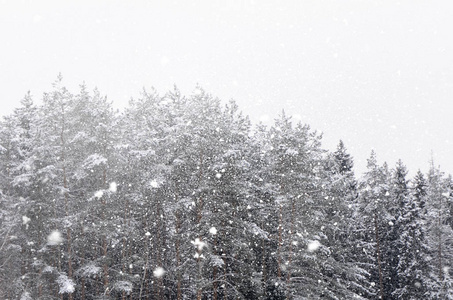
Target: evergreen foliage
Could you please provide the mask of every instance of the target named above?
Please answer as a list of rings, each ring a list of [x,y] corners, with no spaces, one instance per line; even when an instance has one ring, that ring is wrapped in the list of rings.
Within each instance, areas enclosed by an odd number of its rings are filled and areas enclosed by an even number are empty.
[[[50,92],[43,95],[41,105],[34,104],[31,94],[27,93],[16,110],[0,122],[0,299],[11,299],[346,299],[450,299],[452,294],[451,265],[453,258],[453,181],[432,164],[428,175],[418,171],[412,180],[407,178],[408,171],[400,160],[392,171],[385,164],[379,165],[375,153],[371,154],[365,174],[357,179],[353,171],[354,161],[341,140],[333,153],[321,147],[322,136],[305,124],[295,123],[283,111],[269,128],[262,124],[254,126],[233,101],[224,104],[198,86],[190,96],[183,96],[177,87],[163,95],[146,90],[122,112],[116,112],[109,101],[96,90],[89,92],[83,84],[75,95],[63,86],[62,77],[58,76]]]

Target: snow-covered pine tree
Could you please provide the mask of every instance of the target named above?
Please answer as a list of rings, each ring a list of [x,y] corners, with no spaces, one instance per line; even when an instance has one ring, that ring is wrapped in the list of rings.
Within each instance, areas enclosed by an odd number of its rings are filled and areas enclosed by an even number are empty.
[[[431,260],[429,261],[431,274],[433,280],[428,288],[431,299],[453,299],[453,286],[450,272],[451,264],[453,257],[453,231],[446,221],[449,214],[448,207],[448,201],[450,201],[450,193],[447,186],[447,181],[440,169],[434,166],[434,162],[432,160],[428,176],[428,183],[426,209],[426,213],[428,233],[428,239],[431,252]]]
[[[12,184],[12,168],[17,163],[15,151],[16,147],[15,140],[17,136],[16,122],[12,116],[6,116],[0,123],[0,297],[5,299],[10,298],[18,298],[25,291],[25,285],[21,277],[24,273],[23,264],[23,248],[26,243],[26,239],[21,227],[21,215],[24,211],[18,202],[19,197],[15,195]]]
[[[388,178],[389,182],[389,196],[386,205],[386,209],[388,213],[388,225],[387,230],[382,233],[383,282],[385,298],[391,299],[395,298],[394,293],[400,286],[397,267],[399,263],[401,247],[399,243],[399,239],[405,226],[402,215],[404,215],[403,209],[407,204],[409,191],[408,187],[407,170],[405,166],[401,160],[399,160]]]
[[[400,214],[397,221],[398,229],[398,240],[396,246],[399,252],[397,268],[398,276],[398,288],[393,292],[393,296],[397,299],[428,299],[427,288],[430,281],[428,263],[429,250],[427,246],[425,216],[424,206],[426,193],[426,184],[422,173],[418,171],[413,181],[411,190],[407,185],[404,189],[405,167],[399,162],[394,172],[394,191],[395,195],[399,196],[402,204]]]
[[[77,292],[77,297],[83,299],[94,296],[93,291],[97,290],[99,294],[109,295],[113,289],[110,280],[116,278],[110,275],[110,269],[112,265],[116,265],[115,254],[109,257],[107,253],[109,248],[118,244],[118,232],[114,230],[120,222],[118,216],[122,208],[115,205],[117,187],[115,173],[112,169],[116,166],[116,157],[113,150],[118,126],[116,126],[116,117],[110,102],[95,89],[91,95],[84,84],[80,86],[80,91],[71,100],[67,118],[68,134],[68,154],[71,159],[68,171],[68,179],[71,183],[71,191],[69,195],[74,209],[84,217],[74,216],[74,247],[80,249],[75,263],[77,267],[76,274],[80,288]],[[89,248],[81,246],[85,244],[93,245]],[[92,292],[87,294],[87,286]]]
[[[332,298],[337,298],[360,299],[362,294],[366,294],[370,283],[363,279],[367,272],[356,258],[356,246],[359,241],[355,233],[356,225],[356,221],[354,218],[354,206],[357,195],[357,184],[353,170],[353,160],[351,156],[347,151],[342,141],[340,141],[335,152],[328,155],[324,163],[324,169],[321,174],[322,182],[321,188],[323,191],[323,216],[321,224],[324,228],[323,231],[326,237],[323,245],[329,249],[330,253],[325,262],[321,270],[327,288],[325,289],[324,294]]]
[[[242,297],[248,293],[253,297],[251,280],[253,266],[250,262],[250,257],[253,253],[247,240],[249,232],[243,230],[247,227],[246,185],[241,181],[243,169],[247,163],[244,159],[245,153],[243,148],[248,137],[249,123],[239,113],[234,102],[225,108],[221,108],[219,99],[213,97],[198,87],[188,101],[186,109],[192,141],[188,159],[196,169],[193,173],[194,185],[193,193],[189,196],[195,204],[194,211],[194,224],[188,234],[196,245],[194,260],[198,271],[196,283],[197,288],[196,297],[200,299],[209,295],[213,297]]]
[[[28,289],[22,293],[29,293],[30,295],[39,296],[42,283],[41,274],[40,261],[37,257],[37,249],[42,242],[43,236],[43,223],[40,204],[37,200],[39,183],[36,182],[36,171],[35,149],[39,145],[38,136],[38,122],[37,107],[34,105],[30,91],[20,102],[20,107],[16,108],[12,116],[16,124],[15,154],[16,162],[12,170],[12,179],[11,184],[13,188],[16,199],[18,199],[17,204],[22,214],[22,233],[20,236],[24,238],[22,248],[23,278]]]
[[[300,148],[305,146],[305,143],[297,143],[293,126],[290,118],[283,111],[274,122],[274,125],[269,129],[270,147],[269,155],[271,156],[270,165],[268,168],[270,188],[273,190],[273,203],[268,203],[273,206],[277,216],[277,223],[272,226],[274,228],[265,228],[273,235],[275,243],[275,248],[274,253],[277,263],[277,269],[272,271],[276,276],[275,281],[273,284],[276,288],[274,297],[291,297],[294,292],[290,285],[293,276],[294,252],[292,248],[295,246],[297,229],[295,225],[296,198],[299,192],[296,188],[299,174],[297,168],[303,161],[298,161],[298,156],[305,155],[305,149],[299,152]],[[292,270],[287,270],[288,266]]]
[[[257,272],[260,277],[261,285],[258,289],[259,299],[283,299],[284,295],[281,287],[275,284],[278,280],[276,271],[278,268],[276,254],[278,243],[276,236],[279,221],[278,208],[274,200],[278,197],[279,189],[272,182],[272,169],[275,163],[272,154],[271,134],[265,125],[259,124],[255,129],[252,138],[249,158],[252,168],[247,181],[251,188],[252,195],[248,207],[250,212],[254,217],[256,241],[254,241],[254,246],[255,255],[259,263]]]
[[[158,296],[162,291],[162,281],[158,278],[153,278],[153,270],[159,267],[167,269],[162,263],[164,256],[162,252],[166,250],[165,239],[162,232],[169,225],[164,223],[166,214],[162,210],[162,203],[167,200],[163,192],[164,178],[158,163],[165,161],[165,154],[171,150],[160,146],[159,141],[162,136],[158,132],[168,132],[163,120],[167,114],[159,108],[164,100],[153,90],[150,94],[144,89],[140,98],[131,100],[130,104],[121,117],[121,125],[122,137],[118,149],[121,153],[122,160],[120,164],[119,181],[121,188],[121,202],[123,209],[120,217],[122,221],[120,235],[121,233],[121,269],[117,277],[115,287],[121,294],[121,299]],[[166,253],[171,257],[171,253]]]
[[[389,188],[389,173],[386,164],[379,166],[376,159],[376,155],[373,150],[367,162],[367,170],[364,175],[359,184],[359,192],[357,217],[361,216],[360,221],[361,243],[359,244],[362,249],[363,254],[360,260],[369,267],[367,270],[370,275],[369,280],[370,284],[369,295],[362,295],[365,297],[376,297],[379,299],[386,299],[391,296],[385,294],[386,289],[384,286],[384,268],[385,258],[383,255],[387,249],[383,249],[385,235],[388,231],[393,221],[387,210],[387,206],[390,200]]]
[[[42,110],[43,122],[40,128],[45,136],[43,136],[43,142],[48,150],[45,150],[46,168],[49,172],[47,186],[49,186],[52,202],[54,218],[53,222],[54,230],[57,229],[66,233],[66,240],[63,246],[64,250],[61,249],[62,241],[47,243],[54,253],[55,265],[53,273],[56,277],[55,281],[58,285],[58,292],[60,295],[67,294],[70,300],[72,300],[75,289],[75,284],[73,280],[73,271],[72,226],[72,215],[73,213],[69,196],[70,189],[68,182],[69,173],[72,166],[72,162],[68,152],[69,135],[70,129],[68,125],[70,106],[73,95],[63,86],[61,73],[53,84],[53,91],[44,95]],[[46,230],[52,230],[50,227]]]
[[[322,297],[334,294],[339,285],[332,284],[332,270],[335,263],[325,264],[326,260],[332,259],[328,244],[326,232],[333,230],[334,222],[323,223],[326,217],[334,211],[329,211],[329,203],[335,196],[329,193],[330,181],[326,180],[328,176],[324,167],[324,151],[320,146],[321,136],[315,131],[311,131],[309,126],[300,123],[293,127],[289,118],[282,114],[276,121],[270,132],[271,149],[269,153],[271,157],[271,165],[269,169],[270,181],[274,185],[275,202],[276,210],[279,214],[277,232],[274,233],[278,242],[276,246],[277,258],[277,280],[280,271],[280,281],[276,282],[284,287],[285,297]],[[347,294],[349,294],[346,290],[342,290]]]
[[[249,136],[251,126],[249,120],[240,113],[236,104],[231,100],[227,105],[223,107],[215,129],[218,134],[218,153],[211,165],[210,172],[212,191],[211,200],[208,205],[210,214],[207,218],[210,225],[208,243],[213,246],[210,255],[210,263],[212,270],[213,292],[213,298],[240,296],[247,298],[256,298],[260,289],[260,277],[256,275],[259,268],[253,248],[258,239],[260,231],[254,217],[250,212],[254,197],[251,187],[247,179],[253,176],[253,168],[249,161],[251,148]],[[227,285],[221,284],[222,280],[226,280]],[[236,287],[232,290],[228,285]]]

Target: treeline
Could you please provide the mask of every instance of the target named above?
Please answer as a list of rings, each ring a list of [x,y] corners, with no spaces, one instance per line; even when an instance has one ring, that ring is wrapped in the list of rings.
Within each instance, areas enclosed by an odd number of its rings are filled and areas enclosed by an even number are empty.
[[[0,123],[0,299],[7,299],[313,299],[452,299],[453,291],[450,267],[453,261],[453,180],[432,163],[428,173],[417,172],[414,178],[408,179],[405,165],[400,161],[393,167],[378,164],[374,152],[370,156],[366,173],[358,180],[353,173],[353,160],[341,141],[333,153],[321,148],[321,135],[302,124],[292,124],[291,118],[282,113],[271,126],[253,126],[232,101],[225,105],[198,87],[191,96],[183,96],[176,88],[163,95],[145,91],[122,112],[115,111],[108,100],[97,91],[89,92],[83,84],[75,95],[63,87],[60,76],[50,92],[43,95],[42,104],[36,106],[28,93],[17,109]]]

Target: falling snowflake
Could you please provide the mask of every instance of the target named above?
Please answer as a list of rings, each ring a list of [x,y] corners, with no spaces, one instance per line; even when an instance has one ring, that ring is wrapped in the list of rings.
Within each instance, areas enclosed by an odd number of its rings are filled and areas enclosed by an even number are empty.
[[[152,180],[150,183],[150,186],[153,188],[158,188],[159,186],[158,182],[156,180]]]
[[[153,272],[154,277],[159,278],[160,278],[165,274],[165,270],[161,267],[157,267]]]
[[[199,251],[200,251],[207,245],[198,238],[196,238],[195,241],[190,242],[195,246],[196,246]]]
[[[319,241],[315,240],[316,241],[312,241],[308,243],[307,249],[309,252],[313,252],[317,250],[320,246],[321,245]]]
[[[115,193],[117,190],[117,186],[116,182],[111,182],[109,187],[109,191],[113,193]]]
[[[27,225],[28,228],[28,224],[31,220],[31,219],[24,215],[25,216],[22,216],[23,225]]]
[[[220,179],[222,176],[222,174],[218,173],[215,175],[217,179]]]
[[[50,245],[60,245],[63,241],[63,239],[60,232],[57,230],[53,230],[50,235],[48,235],[47,239],[47,243]]]
[[[216,235],[217,233],[217,229],[215,227],[211,227],[209,230],[209,233],[213,235]]]
[[[94,195],[95,197],[99,199],[100,198],[103,196],[103,192],[104,191],[101,190],[97,191]]]

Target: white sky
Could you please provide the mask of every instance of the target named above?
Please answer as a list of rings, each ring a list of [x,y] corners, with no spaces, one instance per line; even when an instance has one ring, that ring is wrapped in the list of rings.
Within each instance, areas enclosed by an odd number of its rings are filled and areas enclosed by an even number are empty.
[[[119,107],[123,107],[131,97],[137,97],[143,87],[155,87],[162,95],[175,84],[188,95],[198,83],[207,91],[224,100],[235,99],[243,111],[255,120],[272,119],[282,109],[299,120],[324,133],[323,147],[333,150],[341,138],[355,159],[356,171],[363,172],[371,149],[375,149],[380,162],[387,161],[392,168],[400,157],[413,174],[419,168],[426,172],[433,149],[435,163],[448,173],[453,173],[453,48],[453,1],[383,0],[226,1],[10,1],[0,0],[0,114],[9,114],[29,89],[38,102],[43,92],[49,90],[58,73],[62,72],[65,84],[74,94],[84,80],[90,89],[96,87]]]

